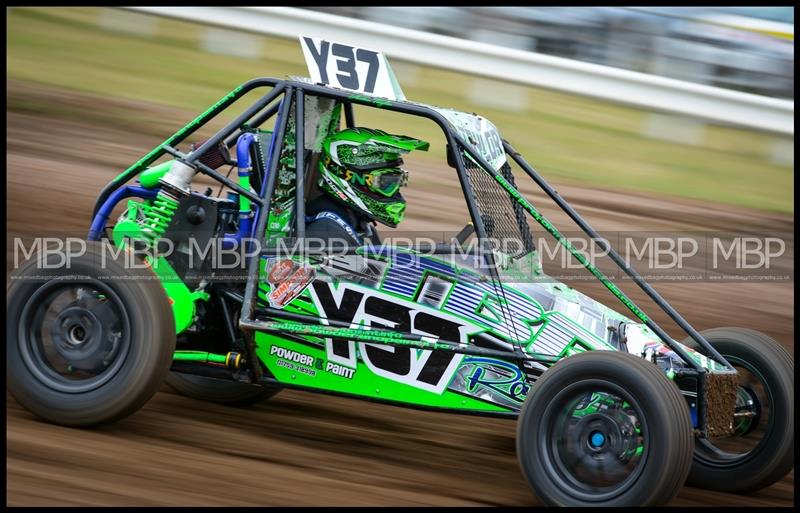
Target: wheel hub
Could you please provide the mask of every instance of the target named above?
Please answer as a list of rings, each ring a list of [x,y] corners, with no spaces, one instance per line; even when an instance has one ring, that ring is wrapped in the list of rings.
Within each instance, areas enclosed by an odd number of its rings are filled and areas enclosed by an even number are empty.
[[[590,447],[594,449],[601,449],[605,442],[605,435],[599,431],[595,431],[591,433],[589,440]]]
[[[114,345],[109,329],[105,327],[92,310],[76,305],[65,308],[52,323],[51,330],[54,348],[69,364],[73,369],[90,371],[101,370],[104,366],[104,361],[110,352],[113,351]]]
[[[617,459],[623,462],[628,461],[637,447],[637,434],[629,418],[624,413],[613,410],[600,412],[585,416],[579,421],[575,431],[577,440],[576,447],[580,447],[599,464],[606,459]]]
[[[79,324],[71,326],[67,339],[70,344],[75,345],[80,345],[85,341],[86,337],[86,330],[82,324]]]
[[[737,386],[735,407],[734,414],[734,436],[743,436],[751,432],[759,423],[761,412],[761,406],[757,396],[750,387]]]
[[[77,284],[65,284],[54,280],[43,285],[29,298],[21,313],[19,343],[23,360],[37,379],[47,386],[56,390],[73,393],[90,390],[98,387],[112,377],[122,364],[129,348],[129,320],[115,292],[107,285],[94,281]]]

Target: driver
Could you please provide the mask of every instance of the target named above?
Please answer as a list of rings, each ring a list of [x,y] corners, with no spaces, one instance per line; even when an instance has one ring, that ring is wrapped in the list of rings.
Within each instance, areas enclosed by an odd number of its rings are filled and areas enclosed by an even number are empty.
[[[309,203],[306,209],[306,238],[339,239],[346,241],[347,245],[380,244],[374,225],[378,222],[390,227],[396,227],[403,219],[407,202],[400,193],[400,188],[408,184],[408,172],[402,168],[403,162],[401,155],[417,149],[427,151],[430,143],[408,137],[366,128],[348,128],[335,133],[323,141],[319,167],[320,177],[318,184],[323,193]]]

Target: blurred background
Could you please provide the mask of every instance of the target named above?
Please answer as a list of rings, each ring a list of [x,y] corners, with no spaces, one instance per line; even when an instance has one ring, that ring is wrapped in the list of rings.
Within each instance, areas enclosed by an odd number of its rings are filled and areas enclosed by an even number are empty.
[[[536,503],[516,465],[514,422],[415,411],[291,390],[249,410],[213,405],[177,396],[165,387],[138,413],[120,423],[92,430],[65,429],[38,421],[7,396],[7,502],[12,505],[530,505]],[[242,82],[260,76],[308,75],[298,39],[267,36],[114,8],[7,8],[7,231],[85,237],[94,198],[106,183]],[[788,235],[793,251],[794,209],[794,136],[778,130],[744,128],[537,87],[415,64],[390,56],[392,66],[408,99],[484,115],[596,229]],[[306,10],[419,30],[785,100],[794,98],[794,9],[787,7],[685,8],[427,7],[313,7]],[[699,330],[738,324],[765,332],[794,354],[794,283],[790,280],[771,283],[658,283],[656,288]],[[431,140],[431,151],[413,156],[407,224],[412,231],[434,220],[460,230],[466,218],[453,192],[459,185],[445,165],[441,131],[434,125],[372,109],[357,110],[358,124]],[[794,503],[793,473],[774,486],[746,497],[685,488],[672,505],[790,505]],[[570,227],[562,214],[527,181],[520,188],[558,228]],[[674,337],[684,337],[634,286],[624,290]],[[604,301],[602,285],[586,282],[574,286]],[[249,101],[245,98],[223,116],[229,119]]]
[[[794,7],[507,7],[432,7],[411,9],[400,7],[308,7],[315,10],[530,51],[775,97],[794,98]]]
[[[570,183],[672,195],[787,213],[793,211],[794,136],[719,125],[678,115],[659,113],[576,95],[408,63],[392,55],[391,62],[408,99],[483,114],[548,178]],[[165,137],[238,84],[256,76],[307,75],[298,41],[207,26],[113,8],[14,8],[8,12],[7,58],[8,110],[15,111],[35,109],[62,118],[101,118]],[[780,98],[792,98],[794,88],[793,8],[620,8],[446,7],[412,8],[383,7],[335,8],[313,8],[354,18],[369,19],[563,57],[614,66]],[[33,95],[65,91],[107,103],[120,98],[181,110],[174,118],[144,119],[139,108],[117,113],[107,104],[74,109],[69,102],[35,101]],[[438,129],[425,125],[417,136],[434,138]],[[439,160],[444,152],[438,145],[426,156]],[[398,116],[399,132],[408,122]],[[364,121],[377,122],[370,111]]]

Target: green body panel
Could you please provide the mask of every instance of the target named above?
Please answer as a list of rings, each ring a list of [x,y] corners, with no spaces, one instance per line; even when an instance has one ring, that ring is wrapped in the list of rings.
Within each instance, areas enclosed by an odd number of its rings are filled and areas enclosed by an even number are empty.
[[[476,412],[518,412],[534,378],[527,377],[510,354],[465,354],[459,349],[473,347],[472,336],[484,334],[509,342],[537,360],[542,371],[551,364],[577,353],[594,350],[617,350],[599,333],[581,324],[580,318],[559,310],[544,310],[538,300],[513,283],[504,284],[505,293],[501,295],[472,269],[444,266],[444,260],[395,247],[392,258],[382,260],[388,264],[367,284],[327,278],[315,280],[283,308],[286,312],[304,314],[323,320],[322,324],[287,321],[267,321],[255,336],[258,358],[273,376],[282,383],[413,405]],[[463,338],[443,337],[430,326],[399,330],[391,327],[395,321],[377,311],[367,312],[370,302],[390,304],[413,311],[412,319],[431,314],[440,322],[457,322]],[[423,285],[431,275],[452,280],[452,288],[439,296],[441,301],[435,305],[420,303]],[[575,305],[586,302],[582,294],[559,282],[536,286]],[[608,319],[624,320],[640,330],[648,349],[661,345],[657,337],[645,326],[604,307],[599,310]],[[435,353],[450,355],[442,358],[441,370],[428,388],[414,367],[424,368]],[[411,355],[411,366],[400,372],[384,366],[388,355]],[[259,301],[269,301],[271,287],[264,278],[268,273],[267,260],[261,260]],[[330,326],[324,319],[348,309],[354,317],[334,318],[350,323],[349,327]],[[421,262],[410,267],[394,258],[405,255]],[[712,360],[699,356],[701,365],[712,370],[718,367]],[[343,353],[334,351],[334,342],[350,347]],[[377,366],[375,356],[383,350],[384,363]],[[398,278],[407,292],[397,294]],[[380,259],[378,253],[361,254]],[[392,275],[393,266],[398,266],[398,274]]]
[[[370,370],[359,356],[356,368],[352,369],[328,361],[324,347],[308,345],[265,333],[256,332],[257,355],[277,380],[283,383],[320,389],[376,399],[396,401],[414,405],[480,412],[507,412],[512,410],[501,406],[462,395],[446,390],[440,394],[423,390],[376,375]],[[282,349],[287,352],[279,352],[276,348]],[[280,357],[292,354],[290,358]]]
[[[258,358],[274,377],[281,383],[319,389],[373,399],[397,402],[411,405],[474,412],[507,413],[516,411],[517,407],[510,407],[475,398],[448,389],[449,382],[445,383],[442,390],[427,390],[376,374],[365,361],[361,354],[366,347],[387,348],[380,342],[388,342],[415,352],[416,358],[422,358],[425,351],[453,349],[451,345],[437,342],[435,337],[421,340],[407,339],[400,332],[368,330],[362,327],[344,328],[287,321],[275,323],[281,329],[280,333],[255,331],[256,353]],[[354,367],[329,360],[325,334],[348,336],[353,342],[355,350]],[[315,306],[308,289],[283,308],[286,312],[310,315],[318,318],[325,317]],[[261,259],[259,269],[260,280],[258,291],[259,300],[267,302],[270,287],[266,280],[268,259]],[[457,366],[467,355],[457,354],[452,363]],[[400,301],[400,297],[384,291],[383,295]],[[457,373],[453,373],[449,381],[463,378]]]
[[[174,270],[164,257],[160,257],[154,262],[151,261],[152,270],[158,275],[170,301],[176,326],[176,333],[180,333],[187,329],[193,323],[195,314],[195,306],[194,301],[198,299],[208,300],[208,295],[201,292],[191,292],[181,280]]]
[[[518,410],[528,386],[522,371],[513,360],[450,352],[470,345],[465,338],[483,332],[508,341],[509,334],[501,329],[506,323],[501,298],[486,291],[476,306],[473,317],[466,317],[455,308],[446,306],[455,287],[445,296],[439,306],[425,305],[416,300],[423,283],[431,274],[424,271],[414,291],[407,296],[392,292],[387,278],[391,265],[383,270],[383,279],[369,287],[335,279],[329,286],[333,291],[363,293],[371,298],[413,309],[418,315],[432,315],[461,325],[462,341],[441,339],[435,335],[410,337],[392,329],[368,329],[356,320],[348,327],[285,321],[271,321],[267,331],[255,333],[258,358],[279,382],[372,398],[422,406],[477,412],[514,412]],[[524,320],[529,331],[520,331],[517,341],[522,350],[551,362],[580,351],[601,349],[613,350],[612,346],[559,312],[548,312]],[[387,350],[386,342],[396,348],[387,351],[411,354],[411,365],[405,374],[388,371],[364,357],[364,351]],[[568,327],[573,337],[560,354],[538,355],[534,347],[551,326]],[[309,286],[283,309],[288,312],[304,314],[325,320],[326,312],[317,308]],[[420,383],[422,374],[413,370],[416,364],[423,368],[432,359],[431,351],[453,355],[440,364],[441,376],[429,384]],[[344,365],[340,357],[333,359],[330,336],[350,341],[352,358]],[[482,283],[480,276],[470,269],[455,267],[452,271],[461,277],[461,293],[470,288],[467,282]],[[270,285],[263,279],[268,273],[266,260],[261,260],[258,300],[269,301]],[[488,382],[486,366],[501,368],[507,377]],[[486,391],[479,387],[489,382],[495,396],[489,401]],[[444,264],[444,260],[426,256],[425,260],[432,266]],[[534,299],[516,290],[515,297],[535,303]],[[397,249],[398,253],[417,255],[410,251]],[[497,398],[504,395],[508,400],[499,402]]]

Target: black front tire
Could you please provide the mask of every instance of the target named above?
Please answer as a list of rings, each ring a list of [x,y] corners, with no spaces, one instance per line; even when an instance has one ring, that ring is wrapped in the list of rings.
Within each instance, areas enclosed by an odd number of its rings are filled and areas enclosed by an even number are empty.
[[[740,375],[740,387],[745,376],[755,377],[759,382],[758,391],[761,413],[756,420],[758,424],[735,436],[721,439],[697,440],[693,462],[688,481],[690,485],[706,489],[737,493],[746,493],[764,488],[783,478],[793,468],[794,458],[794,368],[792,356],[773,339],[759,332],[743,328],[728,327],[708,330],[701,332],[704,338],[738,370]],[[688,338],[684,343],[696,349],[698,345]],[[741,448],[737,449],[737,436]]]
[[[244,406],[264,401],[275,395],[283,389],[278,386],[273,386],[249,384],[226,380],[171,371],[167,376],[165,382],[172,388],[180,394],[191,398],[220,404]]]
[[[102,256],[103,248],[99,242],[86,242],[86,252],[70,259],[71,269],[39,268],[34,260],[25,263],[12,277],[7,293],[7,386],[10,393],[23,407],[47,421],[68,426],[89,426],[117,421],[135,412],[157,392],[171,364],[175,343],[175,327],[171,308],[164,290],[155,274],[149,268],[126,266],[124,253],[115,257],[109,252]],[[47,258],[47,264],[55,268],[60,257],[52,255]]]
[[[693,443],[692,425],[687,405],[679,390],[656,365],[632,355],[614,351],[591,351],[571,356],[556,363],[541,376],[526,399],[519,416],[517,434],[517,453],[523,473],[536,494],[545,504],[563,506],[642,506],[667,504],[684,484],[691,463]],[[615,398],[590,409],[585,407],[587,393],[591,395],[590,405],[598,398]],[[624,471],[615,480],[608,472],[616,467]],[[619,441],[630,440],[632,434],[636,449]],[[629,458],[624,467],[616,461],[626,461],[622,456]],[[609,426],[608,434],[603,434],[604,426]]]

